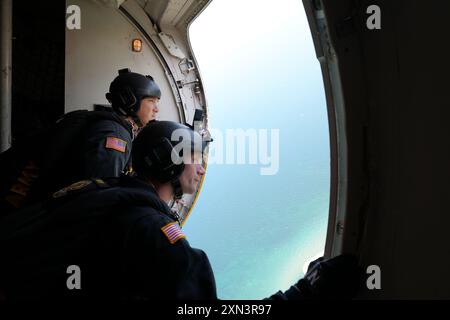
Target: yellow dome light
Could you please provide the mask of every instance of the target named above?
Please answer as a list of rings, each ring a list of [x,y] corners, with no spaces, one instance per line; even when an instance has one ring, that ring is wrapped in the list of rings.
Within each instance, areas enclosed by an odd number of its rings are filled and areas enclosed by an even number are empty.
[[[132,48],[133,52],[141,52],[142,50],[142,40],[138,39],[134,39],[132,42]]]

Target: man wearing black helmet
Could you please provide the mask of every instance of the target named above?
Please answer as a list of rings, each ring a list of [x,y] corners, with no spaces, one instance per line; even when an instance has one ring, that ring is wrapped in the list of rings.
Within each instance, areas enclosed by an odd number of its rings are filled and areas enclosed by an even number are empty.
[[[38,208],[20,212],[6,220],[4,225],[0,225],[0,261],[0,289],[7,299],[34,298],[103,298],[126,299],[217,299],[214,276],[208,258],[203,251],[191,247],[175,215],[165,203],[183,194],[194,192],[204,171],[201,157],[205,144],[200,135],[184,125],[173,122],[162,121],[149,123],[134,141],[133,156],[137,177],[87,180],[63,189],[54,194],[53,199]],[[312,264],[306,276],[285,292],[280,291],[269,298],[279,299],[349,298],[358,287],[359,273],[354,257],[340,256],[329,260],[319,260]],[[39,223],[32,222],[34,217],[39,217]],[[78,275],[72,274],[69,270],[78,270]]]
[[[129,165],[132,141],[136,136],[140,129],[150,121],[155,119],[158,112],[158,103],[161,97],[161,90],[152,77],[132,72],[128,69],[121,69],[117,77],[111,82],[109,91],[105,96],[111,104],[114,112],[109,114],[106,118],[92,123],[88,130],[82,156],[81,171],[77,178],[69,182],[72,182],[93,177],[118,177]],[[104,116],[106,111],[100,111]]]
[[[2,184],[0,188],[0,207],[1,215],[5,215],[25,206],[47,198],[55,191],[76,181],[96,177],[117,177],[123,172],[129,171],[131,164],[130,158],[132,141],[142,127],[155,118],[158,111],[158,103],[161,97],[160,89],[152,77],[132,72],[128,69],[122,69],[117,76],[111,83],[106,97],[112,106],[111,110],[92,111],[82,110],[71,112],[65,115],[51,128],[14,144],[12,148],[2,155],[1,159],[3,167],[10,168],[6,173],[1,172]]]
[[[145,126],[149,121],[154,120],[158,111],[157,104],[161,96],[161,92],[160,89],[151,76],[145,76],[132,72],[128,69],[119,70],[119,76],[116,77],[111,84],[108,93],[106,93],[106,97],[111,104],[114,111],[123,116],[131,119],[140,127]]]

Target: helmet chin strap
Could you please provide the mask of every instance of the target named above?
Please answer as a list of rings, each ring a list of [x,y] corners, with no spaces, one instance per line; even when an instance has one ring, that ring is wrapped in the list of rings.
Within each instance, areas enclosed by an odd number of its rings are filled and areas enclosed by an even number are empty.
[[[134,140],[142,128],[142,127],[138,125],[132,116],[126,116],[125,119],[131,126],[132,127],[133,139]]]
[[[132,116],[131,114],[131,116],[133,120],[140,129],[141,127],[142,129],[143,125],[141,121],[135,112]]]
[[[181,185],[179,179],[174,179],[176,180],[171,181],[171,183],[173,190],[174,195],[174,199],[177,200],[181,199],[183,195],[183,193]]]
[[[137,114],[137,111],[138,113],[140,106],[139,108],[139,104],[136,112],[132,108],[132,112],[129,113],[131,117],[135,123],[140,129],[141,127],[142,129],[143,125]],[[141,99],[138,99],[140,105],[141,102]]]
[[[128,112],[128,116],[130,116],[136,125],[140,128],[144,127],[143,126],[143,125],[137,114],[137,113],[139,110],[142,99],[138,99],[134,98],[138,101],[133,104],[138,106],[136,112],[132,107],[131,109],[132,105],[127,108],[131,111]]]

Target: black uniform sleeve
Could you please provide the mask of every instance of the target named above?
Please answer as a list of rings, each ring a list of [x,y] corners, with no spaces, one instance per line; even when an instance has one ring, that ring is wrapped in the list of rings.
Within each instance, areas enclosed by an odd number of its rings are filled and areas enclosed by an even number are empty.
[[[358,291],[363,287],[365,274],[358,264],[358,260],[355,255],[347,254],[343,254],[332,258],[326,259],[322,257],[311,262],[308,267],[308,271],[302,279],[285,292],[279,291],[268,299],[294,300],[341,299],[352,299]]]
[[[126,274],[134,278],[127,283],[135,283],[139,288],[135,287],[134,291],[139,293],[137,298],[158,299],[197,299],[208,300],[217,299],[215,280],[209,260],[205,253],[201,250],[192,248],[184,237],[172,244],[160,229],[172,221],[163,215],[159,217],[146,217],[138,222],[130,233],[130,238],[126,246],[131,254],[127,260]]]
[[[80,176],[84,178],[103,177],[118,177],[124,169],[130,157],[132,141],[129,131],[118,123],[112,120],[100,120],[91,125],[87,132],[87,138],[80,166]]]
[[[286,291],[285,292],[279,291],[264,300],[310,300],[314,299],[314,297],[311,293],[304,280],[302,279],[296,284],[292,286]]]

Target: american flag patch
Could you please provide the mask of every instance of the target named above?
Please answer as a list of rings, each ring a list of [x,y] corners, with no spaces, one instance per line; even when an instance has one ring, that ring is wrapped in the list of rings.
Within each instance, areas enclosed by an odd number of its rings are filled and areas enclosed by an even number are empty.
[[[109,149],[113,149],[120,152],[124,153],[126,149],[127,142],[121,139],[114,137],[108,137],[107,136],[106,145],[105,147]]]
[[[182,238],[186,238],[186,237],[179,227],[177,222],[172,222],[161,228],[161,229],[166,236],[172,245],[173,244],[175,243]]]

